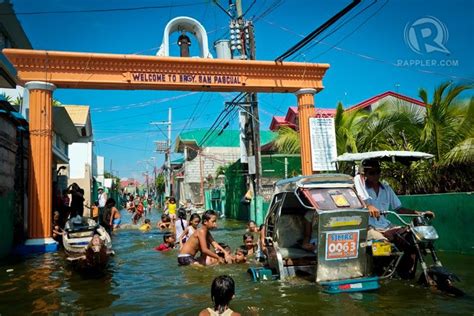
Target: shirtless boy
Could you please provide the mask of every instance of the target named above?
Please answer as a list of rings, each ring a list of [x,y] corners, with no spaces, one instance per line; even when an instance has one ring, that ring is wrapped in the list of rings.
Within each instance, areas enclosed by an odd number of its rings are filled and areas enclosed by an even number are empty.
[[[217,216],[216,212],[212,210],[207,210],[202,217],[202,226],[193,233],[193,234],[183,246],[178,257],[178,264],[182,266],[194,264],[198,264],[205,265],[207,256],[217,259],[219,263],[224,263],[227,258],[231,259],[231,255],[220,246],[213,238],[210,231],[217,227]],[[218,256],[215,252],[210,249],[211,245],[217,250],[221,251],[225,254],[225,258]],[[199,250],[201,254],[199,259],[194,258]]]

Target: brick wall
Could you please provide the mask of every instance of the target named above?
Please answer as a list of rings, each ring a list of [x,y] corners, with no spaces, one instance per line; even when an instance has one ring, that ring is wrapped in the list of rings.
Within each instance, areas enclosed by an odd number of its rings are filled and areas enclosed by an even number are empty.
[[[195,203],[199,203],[201,200],[200,194],[201,172],[201,162],[202,164],[202,174],[205,180],[210,174],[214,179],[216,176],[216,171],[218,167],[227,165],[236,162],[240,157],[240,148],[218,147],[203,148],[201,159],[198,154],[193,160],[184,162],[184,175],[185,173],[184,182],[184,199],[190,199]]]

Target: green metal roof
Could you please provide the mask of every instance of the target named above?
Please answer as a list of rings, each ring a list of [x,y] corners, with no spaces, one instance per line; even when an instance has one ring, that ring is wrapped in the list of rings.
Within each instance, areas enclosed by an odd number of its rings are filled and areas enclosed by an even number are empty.
[[[237,130],[224,130],[220,136],[216,131],[201,145],[201,141],[207,133],[208,128],[203,129],[197,129],[181,133],[177,138],[176,143],[176,152],[182,152],[182,146],[184,142],[189,145],[193,145],[201,147],[240,147],[240,137],[239,139],[240,132]],[[277,135],[278,134],[270,131],[260,131],[260,142],[262,146],[270,142],[276,138]]]
[[[171,161],[172,166],[173,164],[175,165],[184,163],[184,157],[180,157],[180,158],[175,159]]]

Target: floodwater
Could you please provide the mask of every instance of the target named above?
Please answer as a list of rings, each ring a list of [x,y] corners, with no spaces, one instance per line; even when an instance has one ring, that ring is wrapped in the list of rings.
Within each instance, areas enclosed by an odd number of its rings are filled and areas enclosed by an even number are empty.
[[[340,315],[391,314],[395,315],[414,314],[473,314],[474,310],[474,257],[449,253],[440,253],[444,264],[459,275],[462,280],[459,286],[469,294],[463,298],[453,298],[433,293],[409,282],[396,280],[385,281],[378,291],[361,293],[332,295],[326,294],[314,283],[297,279],[288,282],[272,281],[254,284],[246,272],[248,265],[224,265],[213,267],[177,267],[177,250],[164,253],[157,252],[153,248],[162,242],[162,234],[156,231],[143,233],[135,229],[124,229],[114,234],[113,243],[116,254],[112,259],[105,275],[91,278],[78,273],[68,266],[62,251],[23,258],[9,258],[0,263],[0,315],[53,314],[105,314],[196,315],[204,308],[212,305],[210,297],[210,285],[214,277],[223,274],[231,275],[236,282],[236,296],[231,303],[231,308],[245,315]],[[212,233],[216,240],[228,243],[233,249],[240,245],[245,224],[238,221],[220,220],[218,229]],[[155,224],[158,219],[158,213],[154,212],[151,217]],[[122,211],[124,221],[129,223],[129,215]]]

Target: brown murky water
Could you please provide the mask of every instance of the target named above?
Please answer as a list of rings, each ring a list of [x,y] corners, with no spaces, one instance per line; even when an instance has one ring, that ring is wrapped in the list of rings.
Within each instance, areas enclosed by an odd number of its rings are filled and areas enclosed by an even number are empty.
[[[152,249],[163,241],[159,232],[142,233],[135,229],[124,229],[114,234],[113,241],[116,254],[104,276],[92,278],[79,274],[68,265],[62,252],[38,255],[27,258],[8,258],[0,263],[0,315],[53,314],[65,313],[112,314],[197,315],[204,307],[211,306],[210,285],[214,277],[223,274],[230,274],[236,282],[236,298],[230,303],[233,309],[247,315],[314,315],[318,314],[339,315],[386,314],[400,315],[409,314],[474,314],[474,302],[472,295],[474,291],[474,256],[445,253],[440,254],[444,264],[461,277],[462,281],[459,286],[469,294],[465,298],[455,298],[439,295],[405,281],[393,280],[384,282],[377,292],[331,295],[323,293],[317,284],[302,280],[283,282],[276,281],[254,284],[246,272],[248,265],[224,265],[211,268],[177,267],[177,252],[160,253]],[[227,242],[233,249],[240,245],[245,223],[229,220],[219,222],[219,229],[213,233],[216,240]],[[151,217],[155,223],[159,215],[155,213]]]

